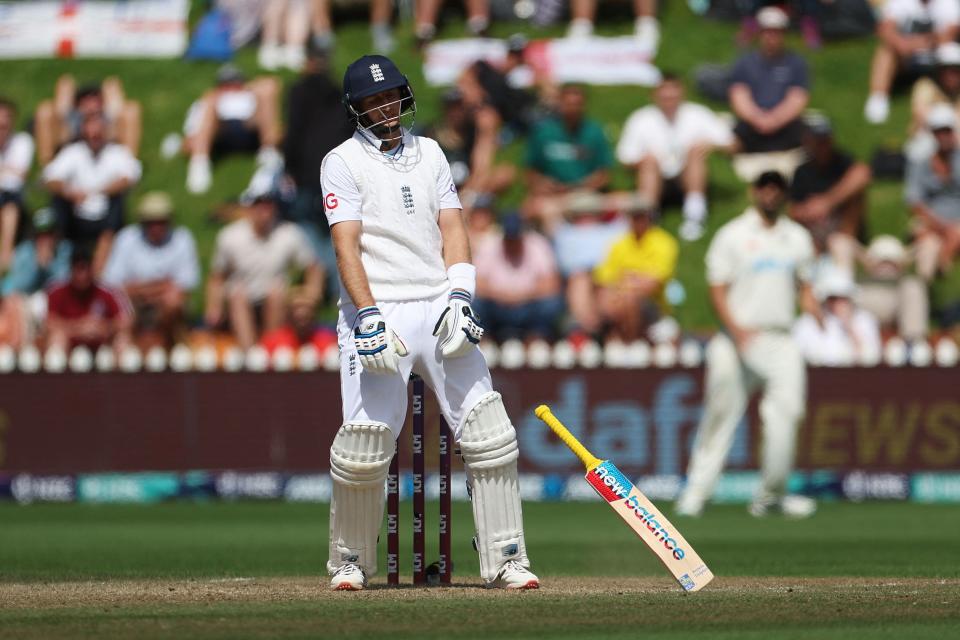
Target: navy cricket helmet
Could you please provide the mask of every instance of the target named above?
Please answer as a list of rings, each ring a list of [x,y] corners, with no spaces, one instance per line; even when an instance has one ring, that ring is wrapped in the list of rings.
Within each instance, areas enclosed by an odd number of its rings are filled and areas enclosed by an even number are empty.
[[[406,76],[402,74],[393,61],[383,55],[365,55],[349,65],[345,71],[343,83],[343,104],[349,115],[357,124],[358,128],[369,128],[370,123],[360,121],[365,114],[359,111],[359,102],[364,98],[392,89],[400,89],[401,97],[401,114],[415,113],[416,107],[412,89]]]

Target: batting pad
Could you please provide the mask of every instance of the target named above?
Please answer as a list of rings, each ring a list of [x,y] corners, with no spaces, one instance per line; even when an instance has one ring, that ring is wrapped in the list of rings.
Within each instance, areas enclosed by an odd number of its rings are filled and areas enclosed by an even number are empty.
[[[516,433],[505,411],[500,394],[491,391],[483,396],[469,413],[462,429],[460,447],[472,485],[472,504],[477,534],[477,544],[482,578],[488,582],[495,580],[503,564],[510,559],[529,567],[524,541],[517,466],[518,452]]]
[[[331,447],[330,464],[332,481],[332,493],[330,507],[330,544],[327,568],[332,575],[340,566],[349,563],[359,564],[369,576],[375,575],[377,568],[377,541],[382,521],[385,498],[384,486],[390,463],[395,451],[396,444],[388,425],[376,422],[347,422],[340,427]]]

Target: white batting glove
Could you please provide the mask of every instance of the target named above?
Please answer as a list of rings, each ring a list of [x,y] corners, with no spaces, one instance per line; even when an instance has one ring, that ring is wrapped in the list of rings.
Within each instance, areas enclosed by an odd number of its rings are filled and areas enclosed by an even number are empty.
[[[354,340],[358,356],[363,369],[371,373],[380,374],[398,373],[399,369],[399,358],[408,354],[408,350],[400,338],[387,327],[380,311],[375,305],[359,309],[354,328]]]
[[[443,357],[453,358],[464,356],[477,346],[484,332],[479,319],[474,313],[470,305],[471,297],[464,289],[453,289],[449,295],[448,305],[436,323],[433,335],[440,338],[439,343]]]

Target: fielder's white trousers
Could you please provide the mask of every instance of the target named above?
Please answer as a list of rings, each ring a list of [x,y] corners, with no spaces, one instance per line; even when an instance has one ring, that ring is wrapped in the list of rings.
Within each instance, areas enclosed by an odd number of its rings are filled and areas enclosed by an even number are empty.
[[[477,348],[459,358],[442,359],[436,336],[431,335],[437,321],[447,305],[447,294],[432,299],[397,302],[384,302],[377,304],[389,328],[397,334],[410,352],[400,359],[400,371],[396,374],[372,374],[362,370],[353,340],[353,331],[357,310],[354,306],[345,303],[341,305],[338,321],[338,339],[340,351],[340,372],[344,422],[357,421],[375,421],[387,424],[397,438],[402,430],[407,410],[408,382],[411,372],[422,377],[427,387],[434,393],[442,414],[459,442],[463,419],[485,393],[492,391],[492,381],[483,355]]]
[[[764,389],[759,409],[762,424],[761,483],[757,498],[780,496],[785,492],[787,480],[795,459],[797,429],[804,413],[806,401],[806,371],[802,355],[788,332],[761,332],[750,341],[744,353],[739,353],[732,339],[724,333],[717,333],[706,348],[705,409],[696,434],[688,471],[686,494],[689,498],[701,503],[711,497],[732,445],[737,426],[746,411],[750,394],[758,387]]]

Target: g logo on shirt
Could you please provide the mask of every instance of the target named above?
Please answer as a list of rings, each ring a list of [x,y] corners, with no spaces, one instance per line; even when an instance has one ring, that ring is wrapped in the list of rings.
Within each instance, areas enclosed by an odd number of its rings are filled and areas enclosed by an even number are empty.
[[[324,205],[327,211],[331,211],[337,208],[339,203],[337,198],[334,193],[330,192],[324,198]]]

